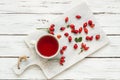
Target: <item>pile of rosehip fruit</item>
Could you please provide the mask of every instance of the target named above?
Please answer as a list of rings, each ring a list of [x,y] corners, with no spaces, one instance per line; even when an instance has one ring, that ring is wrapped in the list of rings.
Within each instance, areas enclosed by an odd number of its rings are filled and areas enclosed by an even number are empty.
[[[74,24],[72,23],[73,24],[69,24],[65,27],[61,26],[63,27],[60,27],[60,31],[65,31],[66,27],[67,28],[70,28],[71,33],[75,34],[79,34],[83,32],[82,31],[86,34],[88,34],[89,33],[88,26],[91,28],[94,28],[95,26],[95,25],[92,20],[88,20],[87,22],[83,23],[83,26],[80,26],[79,29],[76,29]],[[63,55],[65,50],[67,49],[67,46],[63,46],[61,50],[60,49],[60,53],[62,56],[60,59],[60,62],[59,62],[62,66],[65,61],[65,57]],[[92,41],[95,36],[96,41],[97,40],[101,39],[100,38],[100,35],[98,34],[94,36],[90,36],[86,35],[85,39],[88,41]],[[55,24],[51,24],[49,28],[48,29],[49,33],[53,35],[54,35],[55,28]],[[80,43],[82,44],[80,45],[82,52],[83,50],[86,51],[90,48],[84,43]],[[69,36],[71,35],[67,32],[65,32],[64,35],[66,37],[67,37],[69,42],[72,42],[73,38],[72,40],[72,36]],[[65,17],[64,22],[67,23],[69,22],[69,17]],[[81,16],[80,15],[76,15],[75,18],[79,20],[80,18],[81,20]],[[73,47],[75,49],[79,48],[78,47],[78,44],[74,44]],[[60,34],[58,35],[57,36],[58,39],[62,37]]]

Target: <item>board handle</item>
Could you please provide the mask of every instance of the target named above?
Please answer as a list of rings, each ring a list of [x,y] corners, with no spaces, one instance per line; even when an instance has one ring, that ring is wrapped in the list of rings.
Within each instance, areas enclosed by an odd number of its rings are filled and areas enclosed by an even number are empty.
[[[20,75],[28,68],[33,65],[37,65],[35,61],[34,61],[30,58],[25,57],[27,56],[21,56],[20,58],[19,56],[18,62],[15,66],[14,64],[13,71],[16,73],[14,74]]]

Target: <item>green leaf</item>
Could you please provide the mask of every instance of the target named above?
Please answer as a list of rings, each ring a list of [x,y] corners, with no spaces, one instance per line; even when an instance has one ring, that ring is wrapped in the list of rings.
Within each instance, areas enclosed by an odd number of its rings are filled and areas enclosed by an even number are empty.
[[[51,31],[47,30],[48,33],[51,33],[49,32]]]
[[[82,41],[82,37],[79,37],[78,40],[78,42],[81,42]]]
[[[67,25],[67,28],[69,28],[69,25]]]
[[[78,42],[78,40],[79,39],[75,38],[75,42]]]

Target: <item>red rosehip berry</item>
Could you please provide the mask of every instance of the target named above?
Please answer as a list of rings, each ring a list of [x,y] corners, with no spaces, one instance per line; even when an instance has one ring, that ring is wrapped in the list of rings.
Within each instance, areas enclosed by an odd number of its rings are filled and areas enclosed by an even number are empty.
[[[90,25],[91,28],[94,28],[95,26],[95,24]]]
[[[75,29],[75,25],[73,24],[71,24],[69,25],[71,29]]]
[[[86,40],[92,41],[93,40],[93,36],[86,36]]]
[[[85,51],[89,49],[89,47],[84,47],[84,49]]]
[[[69,43],[70,42],[72,41],[72,37],[70,35],[68,38]]]
[[[75,31],[75,29],[72,29],[71,32],[74,33]]]
[[[59,64],[62,65],[63,65],[63,62],[59,61]]]
[[[65,30],[65,27],[61,27],[60,30],[63,31]]]
[[[78,45],[76,44],[74,44],[74,49],[77,49],[78,47]]]
[[[53,35],[54,35],[54,32],[52,31],[48,32]]]
[[[83,32],[82,31],[82,27],[79,28],[79,33]]]
[[[88,36],[86,36],[86,40],[89,40],[91,38]]]
[[[84,31],[87,35],[88,34],[88,30],[85,26]]]
[[[56,25],[52,24],[51,23],[50,28],[54,28],[55,26]]]
[[[68,34],[67,32],[63,34],[67,37],[69,36],[69,33]]]
[[[65,59],[65,56],[62,56],[61,59]]]
[[[60,59],[60,62],[59,60],[60,65],[64,65],[63,64],[65,61],[65,57],[63,55]]]
[[[61,37],[61,35],[57,35],[57,38],[60,39]]]
[[[93,36],[90,36],[89,39],[91,42],[93,40]]]
[[[54,31],[54,27],[50,27],[49,29],[50,31]]]
[[[61,48],[60,53],[62,56],[64,53],[64,52]]]
[[[80,30],[74,30],[74,32],[76,35],[79,31]]]
[[[89,20],[88,23],[90,26],[93,24],[92,20]]]
[[[99,40],[100,39],[100,35],[99,34],[95,36],[96,40]]]
[[[86,21],[83,25],[84,28],[87,27],[87,23]]]
[[[67,49],[67,46],[63,46],[62,49],[63,51]]]
[[[65,19],[65,23],[67,23],[69,19],[67,16]]]
[[[79,15],[74,16],[78,19],[80,19],[82,17]]]
[[[87,44],[82,43],[81,46],[84,50],[88,50],[90,48],[85,45]]]
[[[61,58],[60,61],[60,62],[64,63],[65,61],[65,60]]]
[[[86,44],[82,43],[81,46],[83,48],[87,47],[86,46]]]

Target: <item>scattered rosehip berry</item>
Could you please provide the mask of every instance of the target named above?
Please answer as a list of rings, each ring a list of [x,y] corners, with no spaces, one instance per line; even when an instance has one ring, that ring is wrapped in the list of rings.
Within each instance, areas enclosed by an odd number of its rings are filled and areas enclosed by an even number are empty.
[[[85,45],[87,44],[82,43],[81,46],[82,49],[86,51],[87,50],[90,48]]]
[[[54,35],[54,32],[55,28],[54,30],[55,25],[53,24],[51,24],[49,29],[48,30],[49,33]]]
[[[69,43],[70,42],[72,41],[72,37],[70,35],[68,38]]]
[[[63,64],[65,61],[65,57],[63,55],[60,59],[60,62],[59,60],[60,65],[64,65]]]
[[[71,29],[75,29],[75,25],[73,24],[71,24],[69,25]]]
[[[78,45],[76,44],[74,44],[74,49],[77,49],[78,47]]]
[[[63,65],[63,62],[60,61],[59,64],[62,65]]]
[[[69,36],[69,33],[68,34],[67,32],[63,34],[67,37]]]
[[[100,39],[100,35],[99,34],[95,36],[96,40],[99,40]]]
[[[60,39],[61,37],[61,35],[57,35],[57,38]]]
[[[92,41],[93,40],[93,36],[86,36],[86,40]]]
[[[85,26],[84,31],[87,35],[88,34],[88,30]]]
[[[79,28],[79,33],[83,32],[82,31],[82,27]]]
[[[64,63],[66,61],[63,59],[59,60]]]
[[[63,31],[65,30],[65,27],[61,27],[60,30]]]
[[[50,27],[49,29],[50,31],[54,31],[54,27]]]
[[[85,51],[89,49],[89,47],[85,47],[84,49]]]
[[[86,21],[83,25],[84,28],[87,27],[87,23]]]
[[[69,19],[67,16],[65,19],[65,23],[67,23]]]
[[[78,19],[80,19],[82,17],[79,15],[74,16]]]
[[[90,36],[89,39],[91,42],[93,40],[93,36]]]
[[[90,25],[91,28],[94,28],[95,26],[95,24]]]
[[[89,40],[90,37],[88,36],[86,36],[86,40]]]
[[[80,30],[74,30],[74,32],[76,35],[79,31]]]
[[[64,53],[64,52],[61,48],[60,53],[62,56]]]
[[[56,25],[52,24],[51,23],[50,28],[54,28],[55,26]]]
[[[92,20],[89,20],[88,23],[90,26],[93,24]]]
[[[81,46],[83,48],[87,47],[86,46],[86,44],[82,43]]]
[[[67,49],[67,46],[63,46],[62,49],[63,51]]]
[[[75,31],[75,29],[71,29],[71,32],[74,33]]]
[[[65,56],[62,56],[61,59],[65,59]]]
[[[50,34],[54,35],[54,32],[53,31],[49,31]]]

